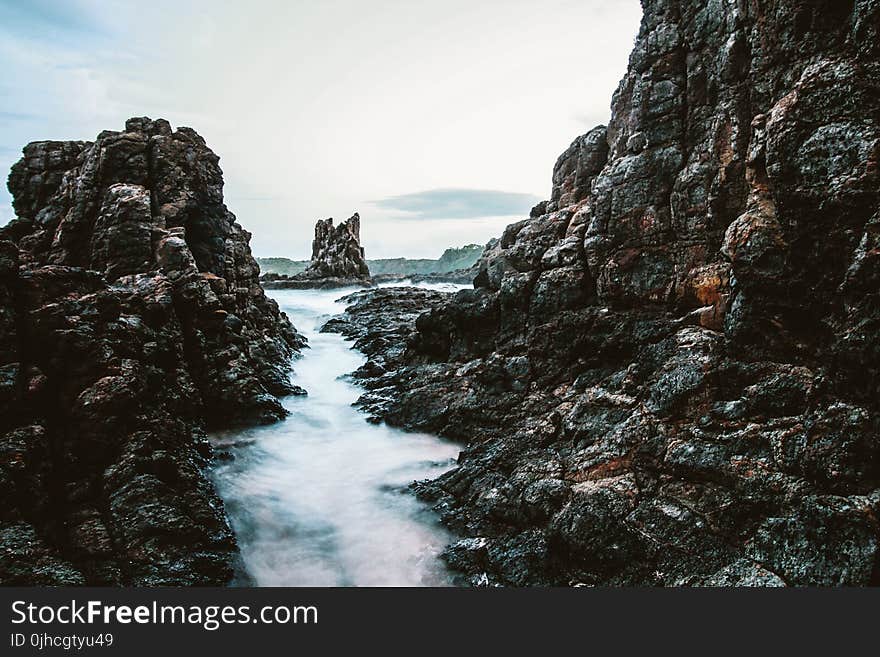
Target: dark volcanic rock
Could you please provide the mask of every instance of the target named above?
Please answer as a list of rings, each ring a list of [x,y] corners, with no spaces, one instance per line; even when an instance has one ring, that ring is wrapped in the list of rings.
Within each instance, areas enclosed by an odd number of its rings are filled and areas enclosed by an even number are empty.
[[[464,284],[471,285],[478,271],[477,267],[472,269],[464,269],[454,270],[447,272],[427,273],[405,274],[377,274],[372,277],[373,283],[387,283],[404,282],[408,281],[411,283],[443,283]]]
[[[270,281],[266,280],[267,287],[284,289],[329,288],[352,286],[369,286],[373,284],[368,266],[364,257],[364,250],[360,245],[360,215],[356,213],[346,221],[334,227],[332,218],[320,220],[316,223],[310,264],[304,272],[287,278],[279,278]]]
[[[191,128],[172,129],[165,120],[129,119],[123,132],[102,132],[95,142],[38,142],[29,144],[8,178],[17,218],[0,230],[0,474],[5,503],[0,514],[0,581],[5,584],[222,584],[229,579],[236,546],[222,507],[203,471],[210,452],[204,429],[238,422],[271,421],[285,414],[276,396],[290,393],[289,360],[304,341],[258,284],[258,269],[248,246],[249,237],[222,202],[223,181],[217,157]]]
[[[337,332],[355,341],[353,347],[370,356],[369,361],[354,374],[355,378],[367,380],[367,385],[374,391],[383,389],[383,382],[374,380],[386,372],[392,372],[405,363],[406,348],[416,334],[415,321],[427,308],[438,305],[449,297],[448,293],[433,291],[411,287],[389,287],[357,292],[346,296],[339,300],[349,304],[346,313],[330,319],[322,328],[322,332]],[[383,414],[380,408],[373,408],[377,401],[381,405],[383,397],[381,393],[364,395],[357,404],[368,410],[373,409],[372,419],[379,420]]]
[[[334,228],[332,217],[316,222],[311,261],[305,273],[317,277],[357,278],[369,279],[370,274],[364,258],[364,251],[360,244],[360,215],[356,213],[351,217]]]
[[[613,99],[611,123],[576,140],[555,165],[552,196],[484,253],[475,288],[438,301],[412,323],[412,311],[400,313],[402,347],[390,341],[360,339],[371,360],[360,372],[369,389],[362,402],[374,416],[405,427],[435,431],[467,442],[457,469],[419,488],[454,529],[468,537],[448,550],[449,563],[481,580],[507,584],[810,585],[880,585],[880,352],[876,347],[880,318],[880,166],[880,4],[871,0],[761,3],[654,0],[644,3],[644,18],[626,75]],[[349,310],[347,325],[374,321],[368,296]],[[394,308],[385,310],[384,332],[391,334]]]

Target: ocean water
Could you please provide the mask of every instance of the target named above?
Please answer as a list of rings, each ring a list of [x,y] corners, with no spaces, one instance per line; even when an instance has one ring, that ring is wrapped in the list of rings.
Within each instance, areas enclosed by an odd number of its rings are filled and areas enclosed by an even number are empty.
[[[406,490],[411,481],[434,477],[453,467],[460,447],[434,436],[408,432],[365,422],[365,415],[351,406],[363,390],[344,377],[365,362],[363,355],[351,348],[351,342],[338,335],[318,333],[325,320],[345,309],[337,299],[354,290],[271,290],[271,294],[301,332],[308,336],[310,347],[294,365],[293,381],[308,390],[308,397],[289,397],[282,401],[291,414],[286,420],[272,425],[215,433],[211,439],[217,449],[231,453],[233,459],[216,461],[211,473],[241,547],[242,562],[236,582],[244,585],[275,586],[451,586],[451,576],[438,554],[452,538],[429,509]],[[425,288],[455,290],[462,286],[423,284]]]

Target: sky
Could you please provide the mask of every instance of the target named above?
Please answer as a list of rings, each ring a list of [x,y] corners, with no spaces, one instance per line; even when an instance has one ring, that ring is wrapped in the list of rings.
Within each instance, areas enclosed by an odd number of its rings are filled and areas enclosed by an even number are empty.
[[[550,194],[553,163],[575,137],[608,120],[611,96],[624,72],[641,15],[639,0],[249,0],[243,3],[224,0],[0,0],[0,168],[6,173],[28,141],[44,139],[93,139],[103,129],[121,129],[129,116],[161,117],[197,130],[221,159],[227,204],[252,236],[254,255],[309,258],[315,220],[332,216],[339,222],[358,210],[367,257],[438,257],[446,247],[485,242]],[[0,226],[13,216],[5,184],[0,192]]]

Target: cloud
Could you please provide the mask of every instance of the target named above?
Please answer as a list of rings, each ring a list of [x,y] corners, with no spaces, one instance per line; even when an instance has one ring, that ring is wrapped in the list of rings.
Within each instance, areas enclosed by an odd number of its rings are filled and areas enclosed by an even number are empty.
[[[527,214],[540,198],[531,194],[479,189],[455,188],[441,188],[383,198],[372,203],[380,209],[404,212],[411,218],[420,219],[472,219],[486,217],[495,217]]]
[[[165,117],[175,126],[192,125],[222,160],[227,203],[253,237],[255,254],[309,257],[315,219],[331,216],[343,218],[360,209],[371,257],[439,255],[446,246],[485,241],[511,221],[525,217],[537,196],[548,194],[553,163],[577,135],[608,119],[608,100],[623,74],[642,11],[638,0],[549,0],[541,4],[504,0],[423,2],[332,0],[327,2],[174,0],[0,0],[0,141],[0,206],[9,201],[3,190],[8,169],[28,142],[47,139],[92,139],[103,129],[120,129],[129,116]],[[571,72],[590,66],[589,84]],[[508,190],[527,194],[513,195],[483,190]]]
[[[33,121],[42,118],[40,115],[31,113],[16,112],[0,111],[0,120],[5,122],[14,121]]]
[[[18,35],[36,39],[57,38],[65,39],[79,35],[94,35],[100,33],[99,24],[89,7],[80,0],[73,0],[61,2],[54,0],[30,0],[23,2],[16,0],[0,0],[0,19],[5,29]]]

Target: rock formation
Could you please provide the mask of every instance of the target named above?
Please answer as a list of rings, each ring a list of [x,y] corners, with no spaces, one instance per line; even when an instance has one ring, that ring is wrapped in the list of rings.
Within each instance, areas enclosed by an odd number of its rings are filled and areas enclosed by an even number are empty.
[[[554,167],[552,196],[486,250],[475,288],[438,301],[413,324],[403,291],[378,306],[362,297],[333,328],[364,339],[364,326],[380,324],[408,345],[403,350],[391,340],[360,340],[371,360],[359,373],[370,390],[360,402],[372,416],[400,426],[432,431],[468,442],[457,469],[418,489],[464,537],[446,552],[450,564],[474,577],[505,584],[793,585],[880,585],[880,349],[880,4],[872,0],[731,2],[684,0],[643,0],[644,16],[629,67],[612,101],[612,121],[575,140]]]
[[[285,413],[276,396],[296,392],[289,382],[289,362],[304,341],[258,284],[258,269],[248,247],[249,236],[223,204],[221,172],[217,157],[191,128],[172,128],[165,120],[129,119],[123,132],[102,132],[94,142],[37,142],[29,144],[8,178],[17,218],[0,230],[0,466],[4,503],[0,515],[0,582],[7,584],[223,584],[229,579],[236,546],[221,505],[203,471],[210,450],[204,429],[241,422],[272,421]]]
[[[462,247],[447,248],[439,259],[386,258],[365,260],[373,282],[410,280],[415,281],[460,282],[470,284],[479,270],[476,265],[485,248],[475,244],[469,244]],[[281,257],[255,258],[261,270],[260,281],[269,282],[289,279],[290,277],[305,271],[311,261],[301,261]]]
[[[360,216],[356,212],[352,217],[334,227],[332,218],[320,220],[316,223],[310,263],[304,272],[285,279],[265,280],[272,287],[285,288],[335,287],[373,285],[369,269],[364,257],[364,249],[360,245]]]
[[[334,227],[332,218],[317,221],[315,228],[315,236],[313,241],[311,263],[305,272],[315,277],[330,277],[360,279],[369,279],[370,273],[364,258],[364,250],[360,245],[360,215],[356,213],[346,221]]]

